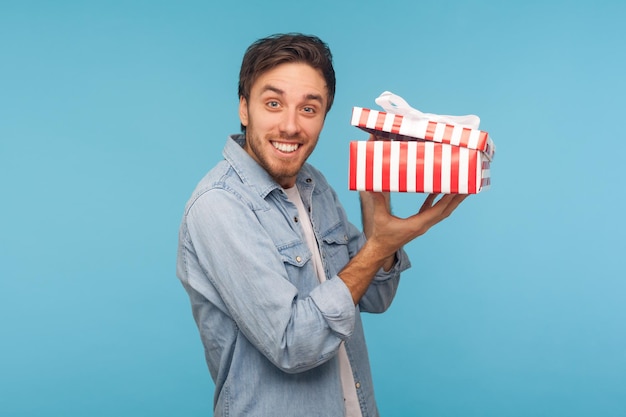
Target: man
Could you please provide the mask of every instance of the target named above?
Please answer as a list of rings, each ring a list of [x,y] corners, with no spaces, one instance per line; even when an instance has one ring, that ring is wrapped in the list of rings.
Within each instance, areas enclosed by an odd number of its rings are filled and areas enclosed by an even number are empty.
[[[305,162],[313,151],[334,98],[335,77],[330,50],[319,38],[289,33],[260,39],[249,47],[243,59],[239,83],[239,113],[243,134],[230,136],[223,151],[224,159],[201,180],[186,207],[180,231],[177,274],[190,297],[193,314],[200,332],[210,373],[215,383],[214,416],[378,416],[360,315],[361,311],[377,313],[387,310],[395,294],[401,273],[410,263],[401,247],[449,215],[465,197],[445,195],[435,203],[435,195],[428,196],[418,214],[403,220],[390,214],[388,193],[361,193],[363,234],[350,224],[337,197],[320,172]]]

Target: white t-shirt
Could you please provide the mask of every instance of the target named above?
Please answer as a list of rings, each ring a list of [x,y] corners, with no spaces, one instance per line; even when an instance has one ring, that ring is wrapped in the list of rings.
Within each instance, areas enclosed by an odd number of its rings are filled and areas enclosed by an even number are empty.
[[[324,270],[318,245],[312,227],[309,215],[305,208],[296,186],[284,190],[291,202],[296,205],[301,221],[299,222],[303,231],[305,240],[312,254],[313,265],[319,281],[322,282],[326,280]],[[343,389],[346,417],[362,417],[362,415],[357,395],[356,388],[351,366],[348,357],[343,341],[338,352],[338,356],[340,367],[340,374]]]

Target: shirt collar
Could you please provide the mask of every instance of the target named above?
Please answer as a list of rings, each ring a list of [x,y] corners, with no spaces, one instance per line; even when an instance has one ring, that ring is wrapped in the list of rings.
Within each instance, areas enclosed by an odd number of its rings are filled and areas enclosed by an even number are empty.
[[[261,197],[264,198],[273,190],[282,188],[243,148],[245,141],[245,136],[242,134],[234,134],[229,136],[223,151],[223,155],[226,160],[232,167],[244,183],[256,189]]]

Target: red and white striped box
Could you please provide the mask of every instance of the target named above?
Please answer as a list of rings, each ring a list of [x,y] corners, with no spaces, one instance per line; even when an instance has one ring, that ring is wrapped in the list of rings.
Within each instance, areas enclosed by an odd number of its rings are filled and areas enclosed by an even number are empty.
[[[475,194],[488,188],[490,184],[490,160],[481,152],[473,149],[428,141],[388,141],[378,140],[376,141],[351,141],[350,146],[350,165],[349,186],[350,190],[369,191],[389,191],[458,194]]]
[[[353,111],[352,125],[389,140],[363,141],[353,141],[350,145],[350,165],[349,186],[350,190],[368,191],[387,191],[462,194],[475,194],[490,187],[490,163],[495,153],[495,146],[487,133],[479,130],[426,120],[417,120],[399,115],[355,107]]]

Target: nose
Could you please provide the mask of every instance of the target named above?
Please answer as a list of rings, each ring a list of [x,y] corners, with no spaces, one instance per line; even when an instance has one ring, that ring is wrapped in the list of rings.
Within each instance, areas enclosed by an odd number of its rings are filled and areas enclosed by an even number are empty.
[[[298,116],[297,109],[289,108],[284,111],[282,115],[281,122],[279,128],[282,134],[288,137],[294,136],[299,133],[300,129],[298,121]]]

